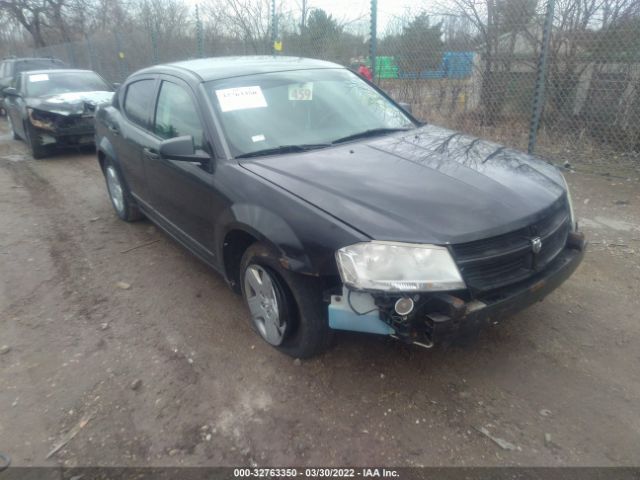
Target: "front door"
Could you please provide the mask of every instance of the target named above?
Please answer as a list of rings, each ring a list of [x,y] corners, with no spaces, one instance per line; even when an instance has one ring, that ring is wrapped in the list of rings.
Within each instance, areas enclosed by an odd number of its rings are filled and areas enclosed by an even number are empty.
[[[23,97],[24,93],[21,81],[13,81],[10,86],[17,88],[17,95],[7,95],[4,100],[4,104],[6,113],[12,124],[14,130],[22,139],[26,138],[26,133],[24,127],[25,122],[28,121],[26,110],[25,101]]]
[[[212,209],[213,191],[212,187],[213,175],[208,167],[195,162],[175,161],[163,158],[158,155],[160,143],[166,139],[188,135],[192,136],[196,150],[203,150],[204,136],[203,122],[195,102],[195,97],[189,85],[177,79],[170,77],[161,81],[153,119],[152,130],[155,136],[154,144],[149,146],[143,153],[147,182],[152,206],[164,221],[168,221],[172,229],[207,261],[215,263],[213,256],[214,248]]]

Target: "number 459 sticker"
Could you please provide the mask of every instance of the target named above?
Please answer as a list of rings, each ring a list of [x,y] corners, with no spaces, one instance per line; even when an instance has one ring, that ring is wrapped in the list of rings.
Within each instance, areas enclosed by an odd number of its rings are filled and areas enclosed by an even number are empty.
[[[289,100],[296,101],[308,101],[312,100],[313,92],[313,82],[305,82],[307,83],[295,84],[289,85],[288,90],[288,96]]]

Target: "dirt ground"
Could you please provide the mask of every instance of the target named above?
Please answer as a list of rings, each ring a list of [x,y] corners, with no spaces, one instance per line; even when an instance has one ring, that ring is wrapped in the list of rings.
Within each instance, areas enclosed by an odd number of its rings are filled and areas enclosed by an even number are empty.
[[[124,224],[114,214],[93,152],[68,152],[40,161],[31,160],[22,142],[11,140],[3,119],[0,136],[0,451],[11,454],[14,465],[118,466],[217,465],[299,466],[310,465],[414,466],[575,465],[636,465],[640,463],[640,178],[568,173],[577,214],[592,243],[582,267],[567,283],[545,300],[507,322],[489,329],[471,346],[432,350],[408,349],[381,337],[341,334],[335,348],[319,358],[301,362],[279,354],[251,333],[242,301],[228,289],[222,279],[150,223]]]

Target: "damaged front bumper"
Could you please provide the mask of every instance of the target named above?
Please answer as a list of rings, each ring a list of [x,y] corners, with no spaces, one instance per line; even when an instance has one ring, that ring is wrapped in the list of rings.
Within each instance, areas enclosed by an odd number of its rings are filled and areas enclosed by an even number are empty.
[[[39,138],[39,141],[42,146],[53,147],[82,146],[94,144],[95,140],[95,121],[93,115],[66,115],[30,110],[28,120],[31,124]]]
[[[429,347],[436,343],[448,344],[463,337],[475,336],[483,327],[509,317],[543,299],[570,277],[583,259],[586,242],[582,234],[575,232],[569,235],[567,245],[545,269],[535,274],[525,281],[496,290],[483,297],[473,298],[466,292],[423,294],[374,294],[351,291],[343,287],[342,295],[332,295],[328,311],[329,326],[333,329],[390,335],[403,341]],[[415,301],[415,307],[410,314],[403,316],[394,311],[394,302],[405,296]]]

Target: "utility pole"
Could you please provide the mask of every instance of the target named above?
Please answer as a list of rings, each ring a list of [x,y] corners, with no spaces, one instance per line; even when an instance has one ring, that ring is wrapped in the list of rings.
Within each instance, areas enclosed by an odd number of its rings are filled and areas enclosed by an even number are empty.
[[[304,31],[306,22],[307,6],[307,0],[302,0],[301,25],[300,24],[301,29],[301,33]]]

